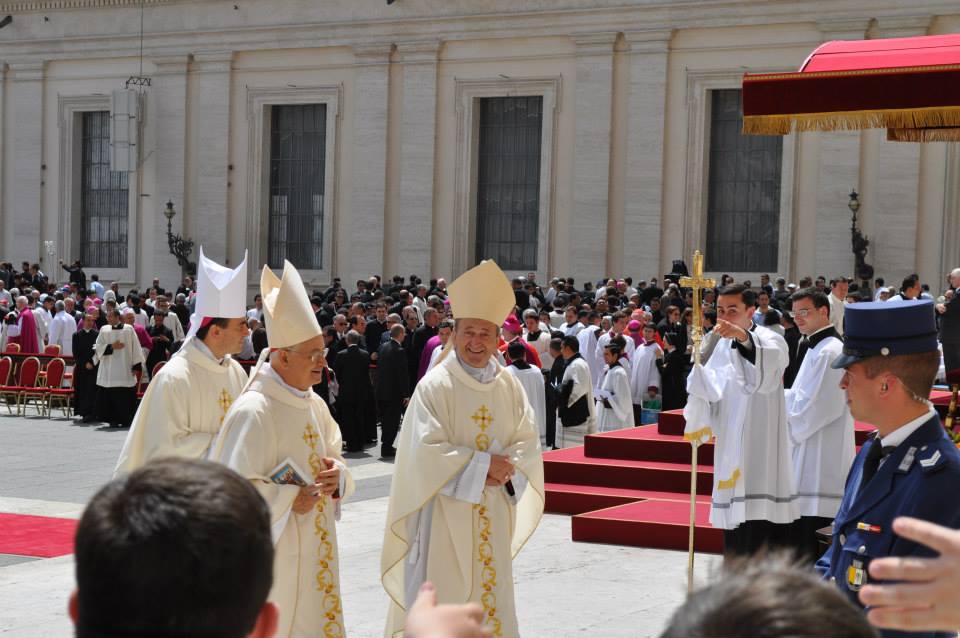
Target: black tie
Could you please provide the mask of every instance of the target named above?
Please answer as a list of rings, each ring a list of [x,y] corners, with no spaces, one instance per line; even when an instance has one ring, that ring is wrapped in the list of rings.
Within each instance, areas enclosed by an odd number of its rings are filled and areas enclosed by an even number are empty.
[[[879,435],[870,440],[870,447],[864,461],[861,480],[858,490],[858,495],[862,493],[866,486],[875,475],[880,467],[881,460],[891,453],[895,448],[895,446],[883,447]]]
[[[796,356],[796,360],[797,370],[802,363],[805,356],[809,348],[809,339],[806,335],[800,340]]]

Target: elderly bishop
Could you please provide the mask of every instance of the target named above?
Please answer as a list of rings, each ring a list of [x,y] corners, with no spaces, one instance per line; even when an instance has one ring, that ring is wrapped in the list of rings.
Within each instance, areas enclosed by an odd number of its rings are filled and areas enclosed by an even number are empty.
[[[132,472],[154,458],[173,456],[194,459],[204,458],[219,432],[228,408],[242,390],[247,380],[245,370],[230,356],[240,351],[248,331],[245,321],[246,259],[235,269],[226,268],[206,258],[200,250],[196,309],[187,339],[179,350],[151,381],[142,400],[119,458],[116,473]]]
[[[498,327],[512,310],[515,300],[509,280],[494,262],[486,260],[457,279],[448,288],[456,328],[438,365],[418,383],[405,415],[397,447],[396,467],[390,496],[381,567],[383,585],[392,600],[385,635],[400,637],[406,615],[423,581],[433,582],[441,603],[477,603],[482,606],[484,623],[495,636],[518,637],[511,562],[539,523],[544,507],[543,462],[534,412],[519,381],[497,362]]]
[[[264,349],[247,387],[231,407],[211,456],[250,480],[269,504],[276,547],[273,587],[269,598],[280,610],[278,636],[290,637],[345,636],[340,595],[336,525],[340,502],[354,490],[341,454],[342,442],[340,431],[323,400],[311,388],[322,381],[326,365],[323,336],[298,271],[286,261],[281,281],[265,266],[260,280],[269,349]]]

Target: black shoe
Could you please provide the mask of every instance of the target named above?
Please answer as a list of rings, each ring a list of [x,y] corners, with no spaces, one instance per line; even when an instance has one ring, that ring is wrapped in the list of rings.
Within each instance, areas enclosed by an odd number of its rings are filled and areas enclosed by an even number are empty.
[[[395,458],[396,454],[396,449],[392,446],[388,447],[381,447],[381,458],[387,458],[385,459]]]

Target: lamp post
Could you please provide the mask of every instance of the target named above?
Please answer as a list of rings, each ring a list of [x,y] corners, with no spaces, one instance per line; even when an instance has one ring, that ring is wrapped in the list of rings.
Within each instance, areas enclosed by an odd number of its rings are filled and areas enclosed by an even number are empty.
[[[855,259],[854,277],[860,280],[860,289],[865,292],[870,292],[870,285],[874,275],[874,268],[864,260],[866,256],[870,242],[857,227],[857,214],[861,205],[858,194],[854,188],[849,196],[848,208],[852,211],[851,228],[852,249]]]
[[[192,240],[183,237],[179,234],[173,234],[172,229],[172,220],[176,214],[173,202],[169,200],[163,213],[167,220],[167,235],[169,251],[175,257],[184,274],[192,276],[196,275],[196,263],[189,260],[189,257],[192,252],[194,244]]]

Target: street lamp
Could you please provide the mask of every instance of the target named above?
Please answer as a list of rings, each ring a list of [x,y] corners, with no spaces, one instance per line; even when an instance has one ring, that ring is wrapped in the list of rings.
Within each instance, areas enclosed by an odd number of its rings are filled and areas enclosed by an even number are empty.
[[[874,268],[864,260],[866,256],[870,242],[857,227],[857,214],[861,206],[858,194],[855,189],[849,194],[848,208],[852,211],[851,230],[852,251],[855,257],[855,265],[854,274],[855,278],[860,280],[860,290],[866,292],[870,292],[870,284],[874,275]]]
[[[194,244],[192,240],[185,238],[178,234],[173,234],[172,229],[172,220],[176,214],[173,202],[169,200],[163,213],[167,220],[167,232],[168,246],[171,254],[176,257],[179,265],[184,273],[191,276],[196,275],[196,263],[189,260],[189,257],[192,252]]]

